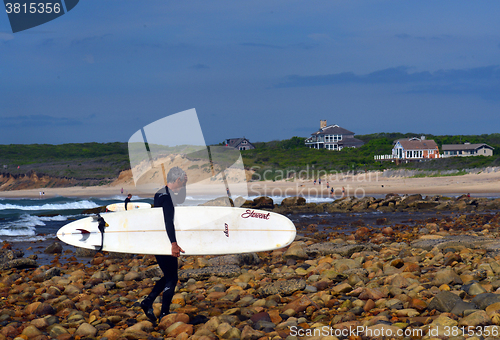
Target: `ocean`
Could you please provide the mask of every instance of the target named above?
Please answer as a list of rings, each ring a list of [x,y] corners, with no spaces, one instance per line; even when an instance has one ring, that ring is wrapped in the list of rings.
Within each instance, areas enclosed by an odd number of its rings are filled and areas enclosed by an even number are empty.
[[[64,197],[60,196],[51,198],[15,199],[0,198],[0,242],[16,243],[19,242],[30,242],[56,240],[56,233],[59,228],[72,221],[89,216],[82,213],[86,210],[111,204],[123,202],[126,196],[117,195],[107,198],[80,198]],[[199,197],[195,198],[188,196],[184,205],[198,205],[214,197]],[[137,196],[132,196],[132,202],[142,202],[153,203],[152,198],[145,198]],[[324,201],[332,201],[328,198],[312,198],[307,201],[316,203]],[[280,203],[283,197],[272,197],[275,203]],[[256,197],[250,197],[247,199],[253,199]]]

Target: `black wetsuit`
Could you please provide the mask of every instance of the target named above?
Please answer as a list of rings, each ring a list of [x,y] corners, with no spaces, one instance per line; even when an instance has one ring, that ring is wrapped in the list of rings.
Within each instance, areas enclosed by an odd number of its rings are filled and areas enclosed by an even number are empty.
[[[175,292],[175,288],[178,280],[178,265],[176,257],[168,255],[156,255],[156,260],[164,275],[155,285],[152,291],[146,299],[148,304],[152,304],[156,297],[163,291],[163,297],[162,302],[161,315],[169,314],[169,310],[171,301]],[[186,195],[186,190],[184,186],[177,195],[170,191],[165,187],[157,192],[154,197],[154,207],[161,207],[163,210],[164,221],[167,234],[171,243],[176,242],[174,223],[174,206],[184,202]]]
[[[127,197],[125,200],[125,210],[127,210],[127,206],[129,202],[130,204],[131,199],[132,198]]]

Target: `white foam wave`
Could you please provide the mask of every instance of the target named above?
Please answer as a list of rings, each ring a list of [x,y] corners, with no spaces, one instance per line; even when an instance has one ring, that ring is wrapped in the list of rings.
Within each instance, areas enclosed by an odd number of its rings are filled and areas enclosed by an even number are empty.
[[[9,237],[8,240],[4,238],[0,238],[0,243],[4,241],[4,240],[10,242],[8,243],[19,242],[31,242],[44,241],[53,237],[43,236],[18,236],[16,237]]]
[[[42,221],[66,221],[68,218],[68,216],[56,215],[58,216],[44,216],[38,218]]]
[[[85,209],[90,209],[100,207],[95,203],[88,200],[81,200],[83,201],[72,202],[57,204],[49,204],[49,203],[41,205],[34,205],[28,206],[12,204],[0,204],[0,210],[23,210],[27,211],[50,210],[62,210]]]

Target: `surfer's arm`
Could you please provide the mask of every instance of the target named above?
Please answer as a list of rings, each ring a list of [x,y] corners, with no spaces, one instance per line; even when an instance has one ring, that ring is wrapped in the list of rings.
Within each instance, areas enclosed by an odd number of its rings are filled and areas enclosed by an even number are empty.
[[[176,243],[176,239],[174,223],[174,208],[172,204],[165,204],[163,205],[162,206],[163,212],[166,231],[168,236],[171,243]]]

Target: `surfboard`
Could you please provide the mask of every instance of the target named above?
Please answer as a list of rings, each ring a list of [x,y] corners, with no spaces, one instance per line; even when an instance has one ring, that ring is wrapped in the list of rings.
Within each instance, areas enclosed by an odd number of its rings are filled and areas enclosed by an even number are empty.
[[[150,203],[140,202],[129,202],[127,206],[128,210],[137,209],[148,209],[152,207]],[[125,203],[123,202],[121,203],[117,203],[111,204],[106,206],[107,211],[117,212],[118,211],[125,211]]]
[[[295,239],[296,231],[294,224],[285,216],[271,212],[252,209],[210,206],[204,206],[186,207],[180,206],[175,208],[175,216],[174,220],[177,241],[180,247],[185,251],[184,255],[218,255],[268,251],[286,247]],[[136,254],[171,255],[171,244],[166,233],[162,208],[152,208],[110,213],[103,213],[97,216],[84,218],[70,223],[64,226],[57,232],[57,236],[61,241],[74,246],[90,249],[98,249],[102,246],[102,250],[114,252],[132,253]],[[99,223],[104,232],[99,231]]]

